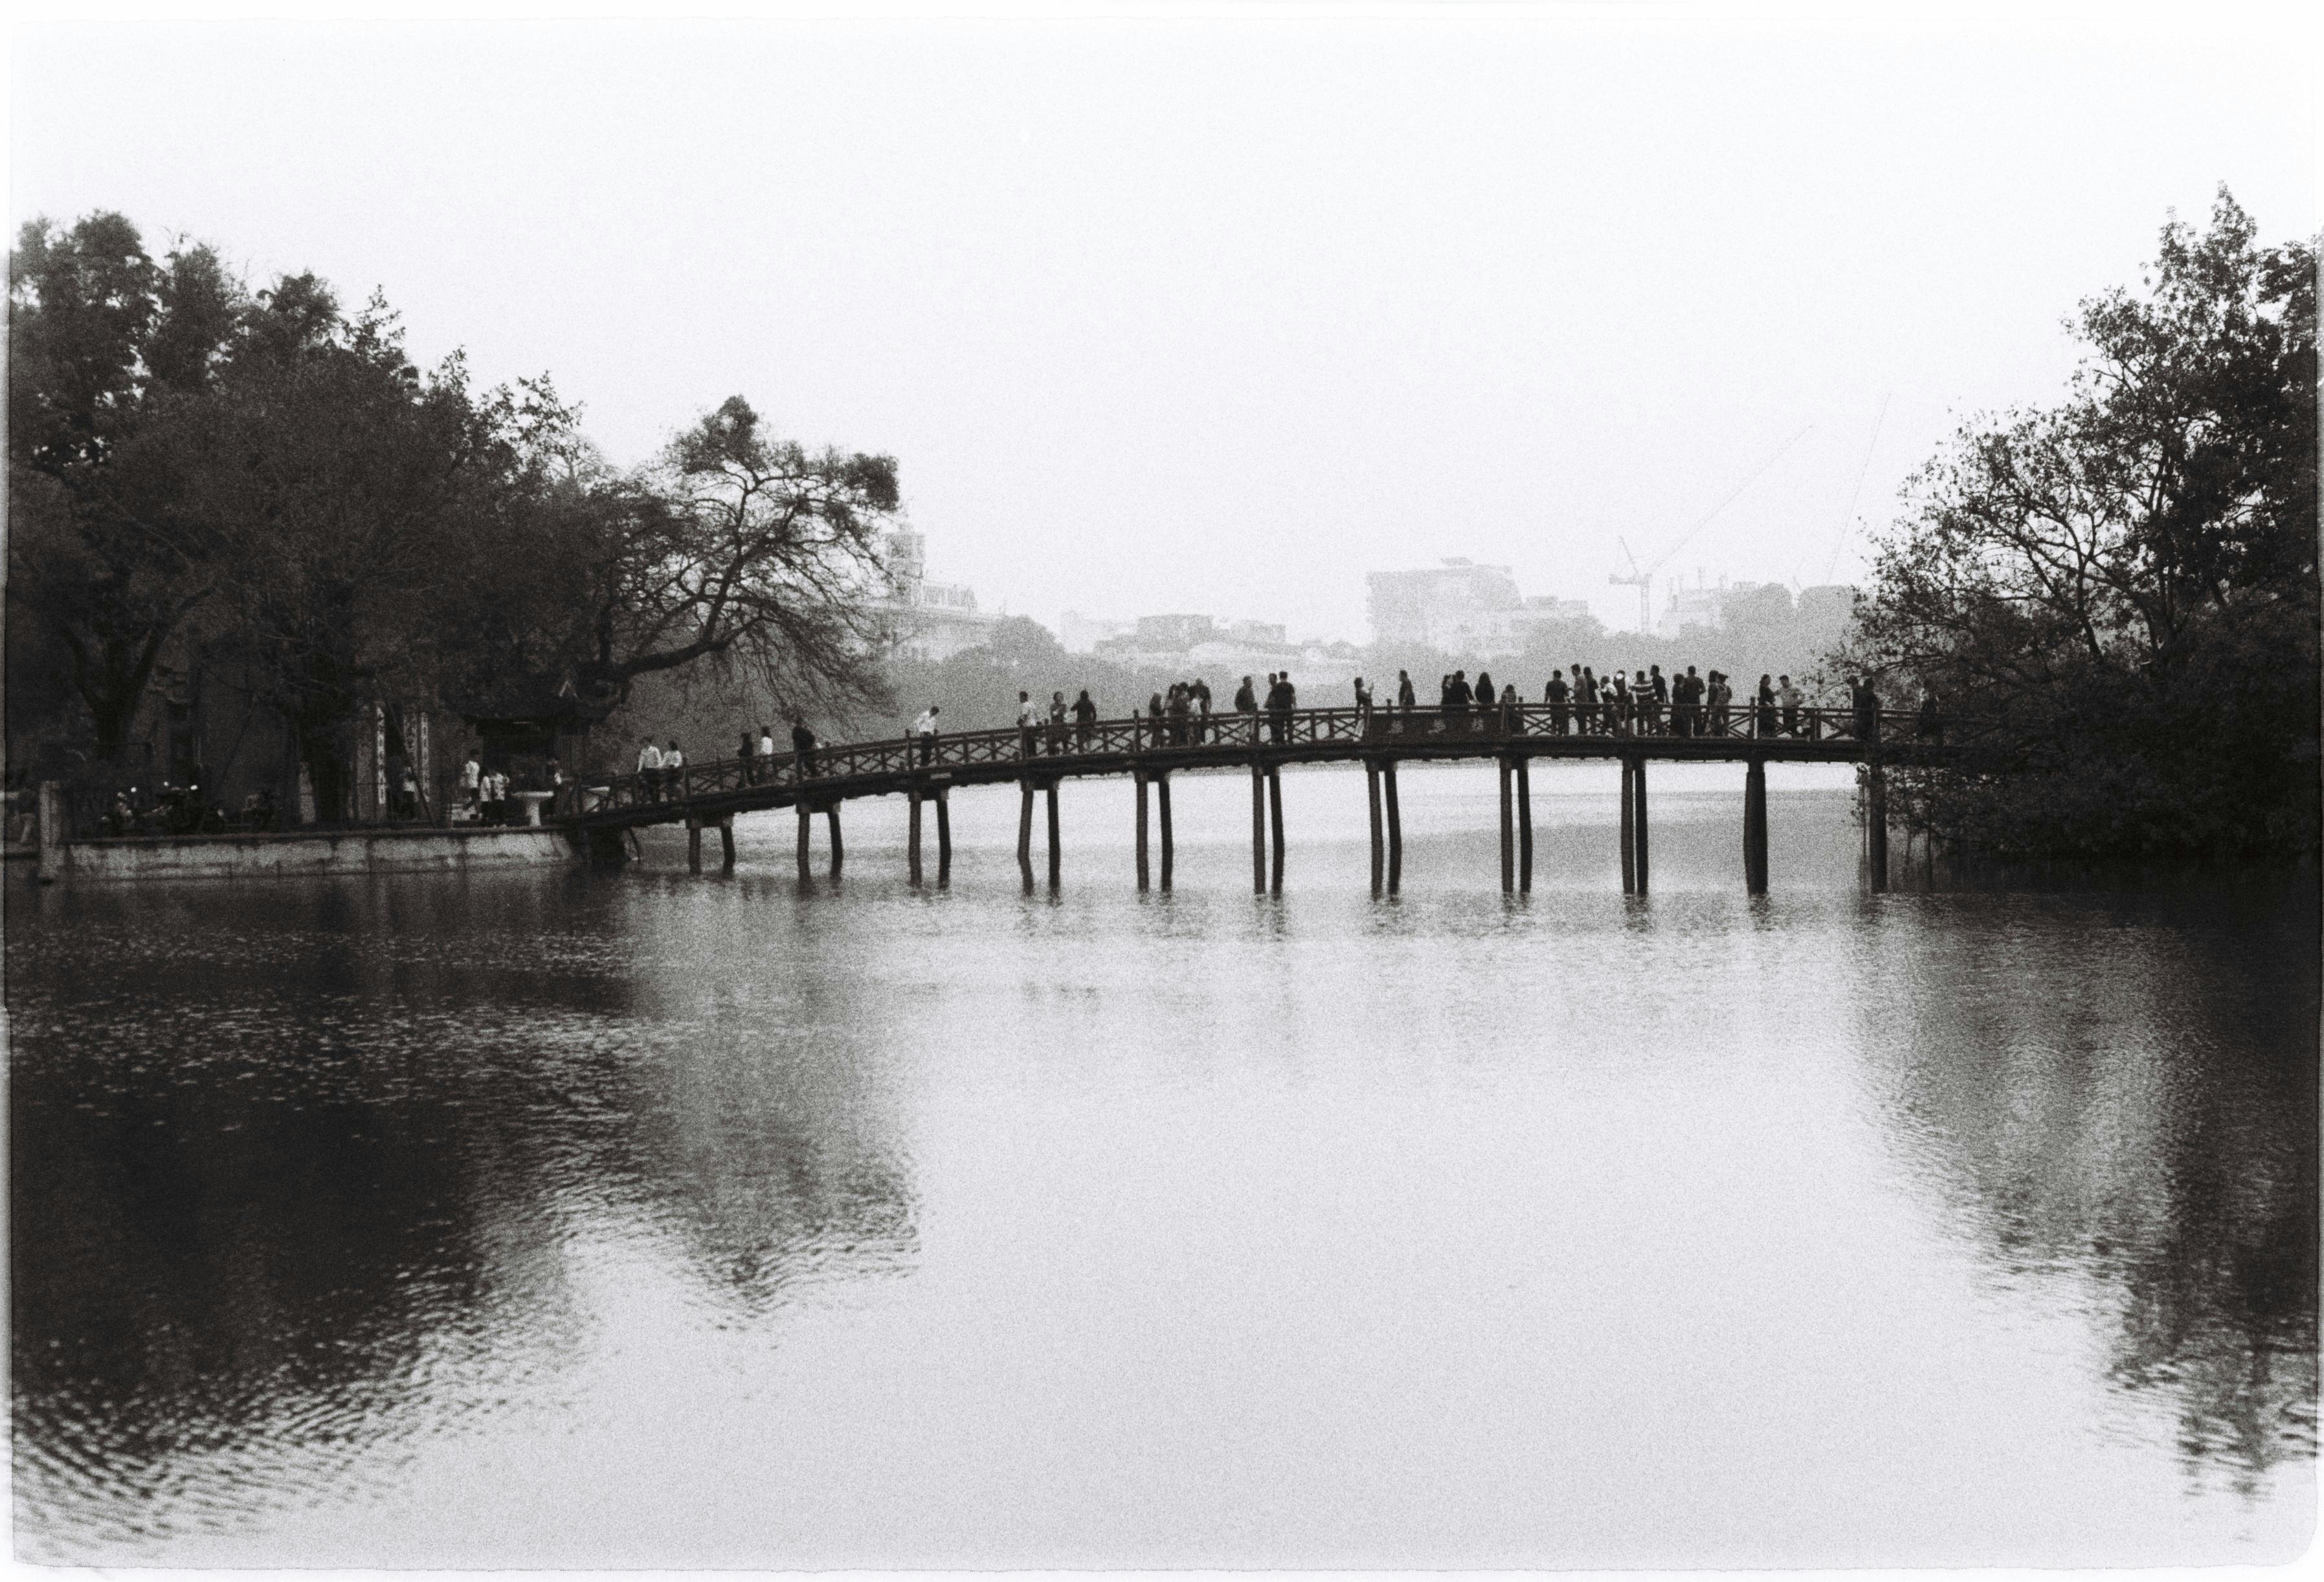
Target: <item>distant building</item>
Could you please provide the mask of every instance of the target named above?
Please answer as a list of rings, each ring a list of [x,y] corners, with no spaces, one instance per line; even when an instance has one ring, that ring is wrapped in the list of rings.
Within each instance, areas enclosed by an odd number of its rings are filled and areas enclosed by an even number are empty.
[[[1133,635],[1140,650],[1161,652],[1181,651],[1213,639],[1217,633],[1213,617],[1201,614],[1165,614],[1138,616]]]
[[[1477,565],[1465,558],[1448,558],[1437,568],[1368,574],[1367,584],[1372,640],[1374,647],[1422,647],[1447,653],[1503,652],[1511,645],[1519,613],[1526,608],[1509,566]]]
[[[890,651],[899,657],[936,662],[988,641],[998,616],[980,611],[973,590],[964,584],[932,583],[925,579],[925,537],[914,529],[898,528],[888,535],[889,594],[879,606],[889,618]]]
[[[1656,618],[1654,635],[1667,638],[1676,637],[1690,630],[1717,630],[1723,623],[1723,607],[1729,593],[1723,575],[1717,585],[1704,585],[1698,575],[1698,584],[1692,589],[1674,583],[1670,587],[1668,603]]]
[[[1076,611],[1067,610],[1062,616],[1056,633],[1061,645],[1068,653],[1093,654],[1102,641],[1134,635],[1136,622],[1088,617]]]
[[[1594,619],[1588,601],[1558,598],[1551,595],[1526,596],[1521,609],[1508,612],[1509,649],[1519,652],[1527,647],[1535,629],[1589,621]]]

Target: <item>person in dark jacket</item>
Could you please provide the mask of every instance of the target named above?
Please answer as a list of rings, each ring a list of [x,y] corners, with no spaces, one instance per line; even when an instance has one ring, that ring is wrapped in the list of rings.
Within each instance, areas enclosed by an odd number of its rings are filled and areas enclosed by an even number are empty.
[[[1556,670],[1545,685],[1544,700],[1549,709],[1550,734],[1562,736],[1567,732],[1570,689],[1563,670]]]
[[[1851,679],[1850,687],[1855,737],[1859,742],[1870,744],[1879,740],[1880,703],[1877,692],[1861,677]]]
[[[816,773],[816,751],[817,741],[814,732],[795,715],[791,730],[791,735],[798,775],[801,779],[813,777]],[[927,763],[927,749],[924,742],[933,738],[933,728],[923,733],[922,762]]]
[[[1073,706],[1077,751],[1087,752],[1091,747],[1094,724],[1098,711],[1087,689],[1082,689]]]

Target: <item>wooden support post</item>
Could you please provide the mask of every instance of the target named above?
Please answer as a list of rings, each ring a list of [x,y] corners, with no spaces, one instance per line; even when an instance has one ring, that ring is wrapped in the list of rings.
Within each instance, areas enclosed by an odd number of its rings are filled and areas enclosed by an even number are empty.
[[[1649,825],[1646,759],[1642,756],[1633,761],[1632,774],[1635,783],[1635,835],[1637,892],[1642,896],[1649,890]]]
[[[797,820],[797,864],[798,878],[804,882],[811,878],[810,853],[810,842],[813,809],[806,800],[802,799],[796,804]]]
[[[722,871],[731,872],[736,867],[736,848],[732,814],[721,817],[718,821],[722,851]]]
[[[1623,893],[1636,894],[1637,887],[1635,861],[1634,821],[1635,790],[1629,759],[1619,759],[1621,791],[1619,822],[1620,862]]]
[[[1515,860],[1514,774],[1512,763],[1508,757],[1499,759],[1500,886],[1504,894],[1515,893]]]
[[[1020,814],[1017,850],[1017,855],[1023,888],[1028,894],[1033,889],[1034,881],[1031,856],[1031,836],[1034,813],[1035,787],[1030,776],[1020,778]]]
[[[1402,842],[1396,766],[1396,759],[1383,759],[1381,776],[1388,838],[1388,866],[1387,894],[1394,896],[1399,892],[1402,858]]]
[[[1282,887],[1285,860],[1282,805],[1277,768],[1271,765],[1267,772],[1270,822],[1271,861],[1270,890],[1278,894]]]
[[[1765,760],[1755,757],[1748,761],[1744,806],[1744,858],[1748,894],[1765,895],[1768,888],[1766,772]]]
[[[1385,861],[1383,821],[1379,765],[1368,758],[1365,763],[1369,819],[1371,892],[1376,897],[1381,894],[1384,885]]]
[[[844,862],[844,846],[841,823],[841,805],[839,800],[834,799],[825,809],[831,854],[830,873],[835,879],[840,878]]]
[[[41,783],[38,805],[38,881],[43,884],[60,882],[65,876],[67,855],[67,812],[63,784],[53,779]]]
[[[1533,869],[1534,850],[1534,833],[1530,810],[1529,782],[1529,758],[1519,757],[1515,759],[1516,791],[1518,842],[1518,889],[1520,894],[1529,894]]]
[[[1058,781],[1053,777],[1045,785],[1046,821],[1048,888],[1054,893],[1060,888],[1061,873],[1061,855],[1058,795]]]
[[[1135,834],[1135,864],[1137,888],[1142,893],[1149,888],[1148,840],[1148,778],[1143,770],[1132,768],[1136,799]]]
[[[1889,876],[1888,869],[1886,803],[1885,776],[1881,764],[1875,759],[1869,766],[1867,786],[1866,814],[1871,889],[1877,893],[1887,891]]]
[[[698,875],[702,870],[702,825],[696,820],[689,816],[685,822],[688,842],[688,859],[689,871]]]
[[[1266,819],[1265,795],[1266,775],[1262,766],[1254,759],[1251,771],[1254,889],[1256,894],[1266,894],[1267,883]]]
[[[917,786],[908,789],[908,882],[911,888],[919,888],[923,880],[922,852],[922,793]]]
[[[1169,778],[1167,772],[1154,777],[1159,823],[1160,851],[1159,888],[1166,892],[1171,891],[1173,884],[1175,852]]]
[[[948,888],[951,854],[948,808],[948,788],[939,787],[935,795],[938,851],[937,885],[940,888]]]

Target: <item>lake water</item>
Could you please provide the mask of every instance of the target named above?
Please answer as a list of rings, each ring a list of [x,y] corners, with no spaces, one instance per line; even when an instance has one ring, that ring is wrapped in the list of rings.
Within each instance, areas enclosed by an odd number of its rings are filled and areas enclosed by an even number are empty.
[[[41,891],[9,878],[15,1541],[26,1559],[119,1565],[1619,1566],[2266,1561],[2302,1549],[2315,1516],[2318,938],[2313,892],[1862,894],[1845,773],[1771,769],[1772,897],[1742,894],[1739,767],[1654,770],[1654,896],[1619,894],[1610,765],[1539,773],[1536,892],[1501,896],[1489,771],[1406,768],[1405,895],[1370,897],[1360,774],[1287,772],[1286,893],[1250,895],[1247,777],[1179,781],[1176,893],[1134,892],[1127,784],[1068,784],[1063,892],[1019,893],[1010,790],[960,793],[950,889],[907,888],[899,800],[852,805],[844,882],[798,885],[786,815],[744,820],[738,872],[694,878],[668,831],[629,869]]]

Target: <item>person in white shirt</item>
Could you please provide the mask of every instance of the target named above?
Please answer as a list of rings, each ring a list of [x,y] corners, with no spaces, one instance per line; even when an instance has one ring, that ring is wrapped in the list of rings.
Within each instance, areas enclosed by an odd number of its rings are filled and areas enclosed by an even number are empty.
[[[1782,711],[1782,730],[1786,736],[1798,734],[1799,713],[1803,701],[1803,694],[1788,675],[1779,676],[1776,696]]]
[[[1020,757],[1030,758],[1033,754],[1034,735],[1039,718],[1039,709],[1032,702],[1028,692],[1020,690],[1019,709],[1017,721],[1020,737]]]
[[[640,781],[641,800],[659,800],[662,754],[649,738],[643,743],[638,756],[636,768]]]
[[[479,810],[481,768],[473,753],[465,759],[460,774],[460,785],[468,816],[475,817]]]
[[[682,772],[685,765],[685,759],[677,740],[672,740],[662,755],[662,776],[666,788],[675,796],[684,796],[684,779]]]
[[[931,762],[937,727],[938,706],[931,704],[913,721],[912,731],[918,741],[918,763],[925,768]]]
[[[773,756],[775,749],[770,726],[762,724],[758,743],[758,759],[761,776],[770,780],[774,774]]]

